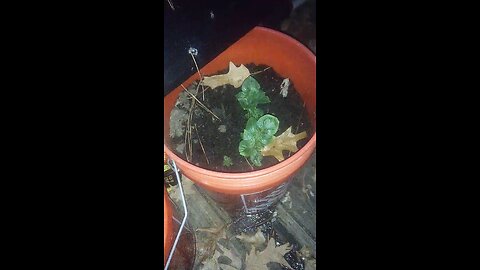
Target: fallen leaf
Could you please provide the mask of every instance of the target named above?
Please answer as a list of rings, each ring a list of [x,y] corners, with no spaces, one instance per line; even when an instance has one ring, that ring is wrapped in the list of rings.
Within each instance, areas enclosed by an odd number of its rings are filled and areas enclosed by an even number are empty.
[[[265,243],[266,240],[261,230],[257,229],[257,231],[255,235],[249,235],[242,232],[241,235],[235,237],[245,243],[251,244],[257,247]]]
[[[236,254],[231,250],[225,247],[224,248],[221,244],[217,244],[218,248],[223,252],[222,256],[225,256],[229,258],[232,262],[228,265],[224,264],[220,264],[222,269],[227,270],[228,268],[233,269],[241,269],[242,267],[242,262],[240,256]]]
[[[209,233],[214,237],[215,237],[218,242],[219,239],[226,238],[226,225],[222,225],[221,227],[203,228],[199,228],[195,230],[198,232],[204,232]]]
[[[218,249],[215,249],[213,256],[207,258],[202,261],[202,267],[199,269],[206,270],[240,270],[242,267],[242,262],[240,256],[236,254],[229,249],[217,243],[216,246]],[[228,257],[231,261],[230,265],[219,263],[218,259],[223,256]],[[220,250],[221,252],[217,251]]]
[[[308,259],[310,260],[305,260],[305,270],[313,270],[317,269],[316,266],[316,260],[314,259]]]
[[[250,76],[250,72],[243,64],[237,67],[231,61],[229,64],[229,69],[228,73],[219,75],[209,76],[211,77],[204,76],[202,83],[202,85],[207,86],[213,89],[217,87],[229,84],[235,87],[235,88],[239,88],[242,84],[245,79]]]
[[[205,259],[207,260],[202,261],[202,266],[199,268],[202,270],[220,270],[220,267],[218,261],[217,261],[220,256],[221,256],[220,252],[216,251],[215,251],[214,255],[210,258]]]
[[[299,252],[302,256],[306,258],[306,259],[313,258],[312,252],[310,248],[306,246],[305,246],[301,248]]]
[[[266,249],[260,252],[256,251],[253,245],[250,253],[246,255],[246,261],[245,259],[246,269],[253,270],[268,270],[267,264],[271,262],[276,262],[281,264],[285,266],[289,265],[287,261],[283,257],[288,251],[289,253],[289,248],[287,244],[277,247],[273,238],[270,238]]]
[[[316,269],[316,260],[313,256],[312,252],[310,248],[306,246],[305,246],[299,251],[297,251],[298,255],[299,255],[302,257],[303,257],[305,265],[305,270],[311,270]]]
[[[210,258],[215,255],[218,240],[223,239],[221,238],[226,238],[226,225],[223,225],[219,227],[207,228],[200,228],[196,229],[196,232],[203,232],[208,233],[208,237],[205,237],[202,241],[197,243],[198,257],[200,262]]]
[[[287,150],[293,152],[298,151],[297,142],[298,141],[307,137],[307,133],[304,131],[298,134],[294,134],[290,131],[292,127],[289,127],[286,131],[277,137],[274,137],[271,143],[264,147],[261,152],[263,156],[273,156],[279,161],[283,161],[284,157],[282,151]]]

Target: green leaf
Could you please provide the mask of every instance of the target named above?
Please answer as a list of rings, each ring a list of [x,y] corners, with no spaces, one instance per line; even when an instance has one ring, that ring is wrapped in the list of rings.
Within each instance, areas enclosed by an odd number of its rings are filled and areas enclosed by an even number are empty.
[[[264,94],[266,93],[262,91],[257,94],[256,95],[255,99],[258,105],[259,104],[265,104],[270,103],[270,99]]]
[[[264,91],[262,91],[258,82],[254,78],[250,76],[243,82],[242,87],[240,92],[235,95],[241,107],[247,112],[246,116],[248,118],[252,117],[257,119],[263,115],[263,111],[257,108],[256,109],[257,105],[262,104],[266,104],[270,102],[270,99],[266,96]]]
[[[224,165],[226,167],[231,167],[229,166],[233,165],[233,163],[230,157],[226,156],[224,156],[223,166]]]
[[[261,90],[259,83],[251,76],[244,80],[240,92],[235,95],[240,105],[246,113],[247,120],[246,127],[241,135],[242,139],[239,145],[239,153],[243,156],[249,158],[255,166],[261,166],[262,157],[261,150],[273,140],[274,134],[278,131],[279,121],[275,116],[269,115],[264,115],[264,113],[257,105],[271,102],[265,92]]]
[[[248,108],[247,113],[246,117],[251,118],[258,119],[259,118],[264,114],[262,110],[255,107],[256,108]]]
[[[254,152],[254,145],[251,144],[252,141],[242,140],[239,145],[239,152],[241,156],[247,157],[251,156]]]
[[[260,86],[257,80],[251,76],[248,76],[244,81],[241,88],[243,92],[244,91],[256,91],[260,90]]]
[[[253,153],[250,157],[250,159],[255,166],[260,167],[262,165],[261,162],[263,158],[263,157],[260,152],[261,151],[255,151],[255,153]]]
[[[247,97],[247,93],[245,92],[240,92],[236,94],[236,97],[241,107],[245,110],[249,107],[249,99]]]
[[[269,115],[268,114],[259,118],[257,122],[257,126],[262,130],[266,131],[266,133],[272,136],[278,131],[279,125],[279,120],[275,116]]]
[[[256,128],[257,119],[256,119],[252,117],[253,118],[249,118],[247,122],[246,127],[247,130],[251,130],[252,128]]]

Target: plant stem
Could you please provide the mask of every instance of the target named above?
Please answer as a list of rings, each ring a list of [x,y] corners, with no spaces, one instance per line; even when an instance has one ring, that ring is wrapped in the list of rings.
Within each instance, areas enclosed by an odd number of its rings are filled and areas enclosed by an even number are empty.
[[[251,168],[252,172],[254,169],[252,165],[251,165],[246,157],[244,157],[246,161]]]

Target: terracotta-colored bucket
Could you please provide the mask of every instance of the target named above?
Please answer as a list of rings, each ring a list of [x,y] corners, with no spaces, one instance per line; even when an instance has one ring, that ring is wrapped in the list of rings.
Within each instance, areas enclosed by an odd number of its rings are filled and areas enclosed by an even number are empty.
[[[174,160],[179,168],[184,174],[198,185],[208,191],[212,198],[229,211],[237,211],[241,209],[248,213],[262,211],[278,202],[286,191],[290,179],[307,161],[315,149],[316,145],[316,131],[305,146],[286,160],[268,168],[252,172],[238,173],[227,173],[208,170],[201,168],[189,163],[178,156],[172,151],[168,147],[170,141],[169,134],[170,113],[179,94],[183,90],[180,86],[164,98],[164,146],[164,150],[169,157]],[[280,32],[261,27],[256,27],[200,70],[203,75],[210,75],[228,67],[230,60],[237,65],[252,63],[257,65],[262,64],[270,66],[283,77],[290,79],[305,102],[308,115],[314,130],[316,130],[316,56],[306,47],[294,39]],[[199,78],[197,73],[182,84],[186,86]]]

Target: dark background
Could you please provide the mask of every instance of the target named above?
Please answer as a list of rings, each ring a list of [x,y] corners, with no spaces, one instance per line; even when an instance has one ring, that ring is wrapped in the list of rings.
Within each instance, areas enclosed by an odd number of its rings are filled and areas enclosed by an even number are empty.
[[[79,267],[114,267],[136,269],[159,268],[161,252],[161,141],[162,73],[162,3],[151,4],[126,2],[22,3],[17,6],[5,6],[3,10],[7,14],[3,39],[5,64],[4,104],[12,106],[5,115],[5,160],[5,189],[5,215],[10,251],[21,255],[16,265],[30,264],[52,268]],[[452,257],[438,255],[453,246],[444,243],[451,238],[441,236],[453,229],[445,227],[453,208],[447,208],[444,197],[451,195],[439,181],[451,173],[454,165],[445,161],[462,155],[447,155],[441,145],[452,142],[446,135],[446,122],[458,117],[445,117],[446,100],[438,101],[439,92],[451,82],[453,75],[445,76],[445,67],[460,66],[447,64],[444,53],[456,51],[446,45],[448,40],[461,40],[456,33],[465,27],[452,27],[444,22],[453,7],[434,12],[433,7],[408,4],[320,2],[316,6],[317,31],[315,48],[322,89],[319,93],[317,161],[320,171],[318,209],[323,221],[316,230],[324,235],[319,245],[324,251],[325,265],[333,258],[335,266],[345,263],[382,267],[401,264],[412,266],[417,258],[429,264],[437,261],[444,264]]]

